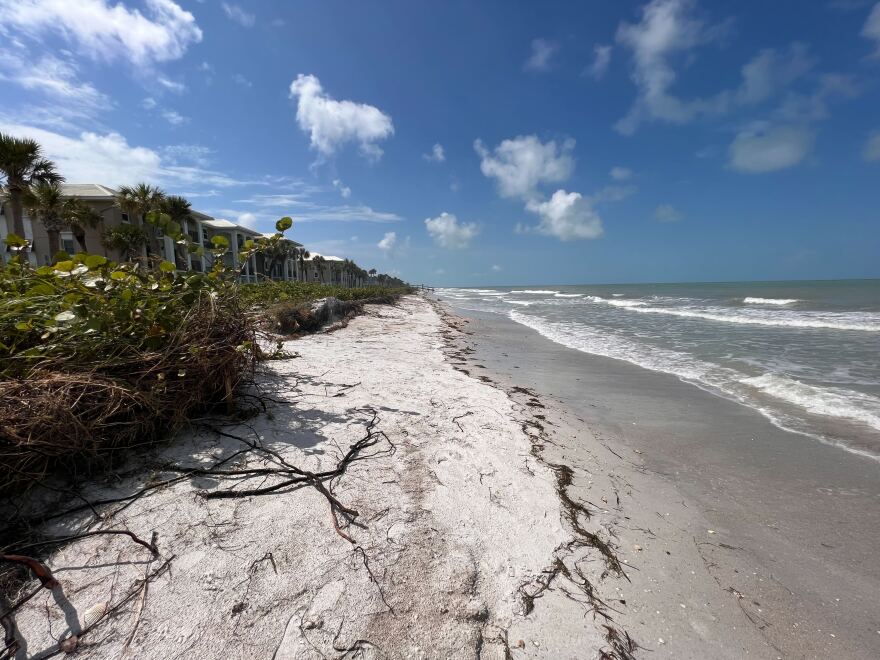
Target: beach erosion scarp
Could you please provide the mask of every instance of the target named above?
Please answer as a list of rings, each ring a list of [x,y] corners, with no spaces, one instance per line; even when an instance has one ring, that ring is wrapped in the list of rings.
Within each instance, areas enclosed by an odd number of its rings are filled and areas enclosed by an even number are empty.
[[[339,333],[312,335],[285,346],[299,357],[272,362],[259,380],[268,411],[250,419],[186,432],[160,452],[139,459],[122,480],[91,485],[81,493],[90,501],[111,500],[144,490],[144,495],[102,508],[99,521],[89,509],[57,518],[42,531],[54,538],[91,530],[127,529],[145,540],[156,534],[157,555],[120,534],[97,534],[70,542],[46,560],[59,586],[39,591],[14,613],[20,657],[38,656],[73,647],[85,658],[256,657],[295,658],[331,657],[359,651],[364,657],[504,658],[517,649],[535,657],[584,657],[607,651],[623,658],[635,646],[613,623],[613,613],[588,616],[605,605],[590,600],[584,581],[609,573],[609,559],[573,532],[570,506],[560,498],[560,469],[542,461],[535,405],[517,403],[505,391],[467,373],[444,353],[460,330],[425,299],[410,295],[397,305],[371,307]],[[365,437],[370,439],[338,478],[278,487],[270,467],[287,464],[313,476],[334,467]],[[250,489],[251,496],[210,498],[211,492]],[[180,466],[221,465],[223,470],[181,471]],[[166,487],[144,489],[167,479]]]

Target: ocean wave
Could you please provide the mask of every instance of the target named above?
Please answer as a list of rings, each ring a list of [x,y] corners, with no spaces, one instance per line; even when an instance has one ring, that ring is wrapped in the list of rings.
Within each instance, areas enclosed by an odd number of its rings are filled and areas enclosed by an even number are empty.
[[[799,302],[799,299],[780,299],[756,297],[745,297],[742,303],[749,304],[755,304],[776,305],[783,306]]]
[[[576,298],[581,297],[585,294],[572,294],[558,293],[554,293],[554,297],[559,298]]]
[[[588,296],[584,299],[597,303],[603,303],[640,313],[659,314],[729,323],[782,327],[880,332],[880,315],[872,313],[861,313],[776,311],[742,308],[732,310],[718,307],[710,308],[667,307],[647,306],[644,301],[622,300],[611,300],[596,296]]]
[[[787,414],[762,402],[755,391],[796,406],[813,414],[860,422],[880,431],[880,399],[859,392],[831,387],[819,388],[773,373],[755,377],[748,377],[740,371],[702,360],[692,355],[639,342],[580,323],[550,321],[541,317],[510,310],[507,314],[511,320],[533,329],[549,340],[578,351],[621,360],[652,371],[666,373],[720,396],[727,398],[753,409],[784,430],[801,434],[852,453],[880,461],[880,455],[850,445],[840,440],[817,433],[796,416]]]
[[[503,301],[512,304],[523,306],[531,306],[533,303],[529,301],[524,301],[510,300],[506,299]]]
[[[741,310],[731,313],[722,308],[694,309],[680,309],[639,306],[626,308],[632,312],[662,314],[687,318],[696,318],[718,322],[794,328],[846,330],[857,331],[880,332],[880,321],[875,314],[820,312],[809,313],[787,312],[775,312],[770,315],[764,315],[758,311]]]
[[[554,290],[513,290],[509,293],[518,294],[534,294],[547,295],[559,293]]]
[[[799,407],[813,414],[840,418],[863,423],[880,431],[880,399],[863,393],[841,388],[825,387],[816,387],[776,373],[767,373],[761,376],[741,379],[740,382],[776,398]]]

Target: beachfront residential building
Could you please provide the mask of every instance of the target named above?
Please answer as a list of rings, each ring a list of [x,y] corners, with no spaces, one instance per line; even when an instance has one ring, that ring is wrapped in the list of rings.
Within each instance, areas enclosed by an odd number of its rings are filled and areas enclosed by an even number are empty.
[[[365,277],[362,270],[349,260],[340,257],[313,253],[307,258],[300,258],[305,249],[300,243],[286,238],[287,252],[274,257],[261,254],[252,255],[245,263],[239,263],[239,251],[246,241],[272,236],[192,209],[181,225],[189,241],[203,248],[204,256],[199,256],[176,244],[172,238],[159,233],[159,257],[176,264],[177,270],[207,272],[212,266],[211,237],[223,235],[229,243],[229,250],[223,258],[228,266],[241,270],[240,279],[245,282],[257,282],[265,279],[314,282],[350,287],[363,286],[373,279]],[[131,218],[116,203],[117,191],[109,186],[91,183],[87,184],[61,184],[64,197],[74,197],[86,203],[95,212],[96,224],[84,227],[79,241],[69,229],[60,231],[60,249],[69,254],[85,251],[119,261],[132,257],[147,257],[147,246],[141,247],[138,254],[128,255],[106,245],[103,237],[108,228],[129,224],[139,225],[139,218]],[[26,256],[34,267],[52,263],[49,235],[42,222],[30,218],[25,211],[23,219],[26,239],[32,244]],[[0,261],[5,263],[12,254],[3,241],[10,232],[12,220],[8,207],[0,201]]]

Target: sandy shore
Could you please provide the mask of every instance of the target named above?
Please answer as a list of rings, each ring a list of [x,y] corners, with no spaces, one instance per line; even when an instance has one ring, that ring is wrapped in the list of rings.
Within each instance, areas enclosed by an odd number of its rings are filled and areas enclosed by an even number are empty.
[[[653,418],[650,433],[695,427],[691,399],[675,399],[683,408],[666,419],[633,380],[626,423],[611,414],[612,385],[560,381],[601,373],[531,332],[485,319],[466,320],[422,298],[409,297],[396,307],[373,307],[336,333],[311,336],[285,345],[298,357],[270,362],[258,378],[266,411],[236,423],[216,418],[175,440],[165,450],[138,458],[120,478],[84,490],[89,502],[119,499],[94,511],[75,500],[79,513],[59,517],[46,531],[57,537],[88,530],[129,530],[145,541],[157,533],[158,555],[120,535],[96,535],[69,544],[49,560],[60,586],[40,591],[14,614],[25,657],[47,657],[78,633],[77,654],[90,658],[687,658],[870,657],[872,637],[843,628],[830,612],[825,632],[779,631],[784,624],[817,627],[813,592],[796,596],[788,581],[806,555],[784,555],[769,572],[765,557],[754,549],[755,538],[740,532],[754,521],[722,503],[724,485],[716,487],[714,508],[683,486],[670,457],[664,464],[630,428]],[[830,604],[862,627],[876,611],[863,599],[874,587],[868,570],[862,586],[850,584],[851,574],[837,566],[842,600]],[[204,495],[228,491],[256,491],[245,497],[210,499]],[[313,481],[302,478],[345,465],[339,476]],[[700,473],[709,463],[682,444]],[[779,616],[782,588],[788,595],[788,619]]]
[[[573,493],[602,506],[588,456],[596,454],[598,471],[614,482],[617,517],[606,522],[618,540],[621,553],[634,567],[627,606],[616,619],[647,647],[664,638],[662,657],[732,657],[743,656],[799,658],[880,658],[880,563],[876,559],[880,521],[880,471],[876,462],[776,427],[756,411],[707,392],[666,374],[651,372],[629,364],[568,349],[498,315],[469,313],[469,361],[504,386],[515,383],[533,388],[573,438],[563,443],[565,458],[576,467]]]
[[[136,498],[102,506],[97,517],[89,509],[57,519],[46,531],[60,537],[88,530],[129,530],[146,542],[156,532],[158,556],[123,535],[98,535],[71,542],[48,562],[60,586],[39,592],[14,614],[22,647],[17,657],[44,657],[75,643],[82,658],[271,658],[368,657],[435,658],[590,657],[630,646],[614,622],[614,603],[601,604],[590,592],[592,581],[616,582],[613,561],[583,536],[603,532],[559,497],[563,472],[542,461],[535,403],[519,403],[502,389],[453,368],[444,353],[460,333],[422,299],[410,298],[397,307],[373,307],[343,330],[287,344],[299,357],[272,362],[259,378],[269,411],[239,423],[211,420],[225,435],[202,429],[177,438],[165,451],[139,458],[121,478],[83,491],[90,502],[124,497],[152,485],[173,480]],[[297,483],[265,494],[226,499],[205,499],[205,492],[267,489],[282,480],[271,470],[292,466],[311,475],[337,466],[353,444],[370,438],[341,476],[321,482],[326,494],[312,483]],[[330,497],[358,516],[330,510]]]

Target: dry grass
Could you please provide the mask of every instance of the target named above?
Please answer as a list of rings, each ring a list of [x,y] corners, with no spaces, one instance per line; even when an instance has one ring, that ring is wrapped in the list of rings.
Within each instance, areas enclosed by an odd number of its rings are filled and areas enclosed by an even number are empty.
[[[161,350],[131,352],[89,365],[89,369],[69,370],[71,365],[46,361],[22,378],[0,380],[0,495],[21,492],[52,474],[83,476],[109,468],[121,451],[152,443],[186,421],[196,411],[228,400],[254,360],[253,351],[241,351],[241,346],[254,340],[253,324],[237,310],[204,303],[190,312],[172,338]]]

